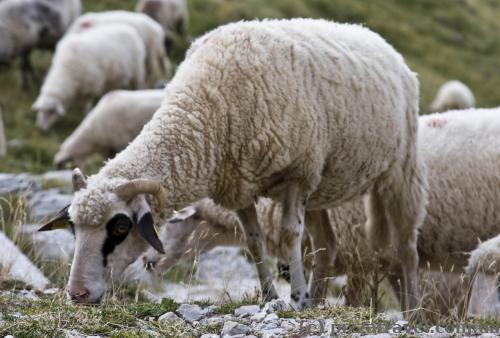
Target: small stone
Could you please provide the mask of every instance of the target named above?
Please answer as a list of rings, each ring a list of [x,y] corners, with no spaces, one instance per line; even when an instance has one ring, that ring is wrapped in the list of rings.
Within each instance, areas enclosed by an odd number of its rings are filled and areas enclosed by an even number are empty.
[[[265,312],[260,312],[251,316],[250,319],[253,322],[260,322],[264,320],[267,315],[267,313]]]
[[[182,319],[177,316],[174,312],[167,312],[159,317],[158,320],[160,322],[182,322]]]
[[[222,337],[233,336],[241,335],[245,335],[250,332],[250,327],[247,326],[233,321],[227,321],[226,323],[225,321],[222,331]]]
[[[278,320],[279,318],[277,314],[275,313],[271,313],[267,315],[264,320],[264,323],[274,322]]]
[[[290,304],[285,301],[281,299],[274,299],[264,305],[263,311],[269,313],[281,311],[291,311],[293,310]]]
[[[245,336],[245,338],[258,338],[256,336],[252,335],[249,335]]]
[[[438,334],[447,333],[446,329],[442,327],[438,326],[433,326],[429,329],[429,333],[434,334]]]
[[[199,338],[220,338],[220,336],[216,334],[204,334]]]
[[[381,334],[371,335],[366,335],[360,336],[363,338],[389,338],[394,337],[390,334],[386,333],[379,333]]]
[[[25,316],[20,313],[20,312],[16,312],[11,315],[11,316],[15,318],[19,318],[20,319],[24,317]]]
[[[14,338],[14,336],[10,335],[8,335],[3,338]]]
[[[259,312],[260,311],[260,307],[257,305],[245,305],[247,306],[242,306],[238,308],[234,311],[234,315],[238,317],[243,318],[251,316]]]
[[[262,338],[268,338],[281,337],[285,335],[286,333],[286,331],[282,328],[273,328],[275,329],[266,330],[262,331]]]
[[[60,290],[57,288],[49,288],[42,291],[42,293],[46,295],[51,295],[55,294]]]
[[[205,326],[210,325],[212,325],[223,324],[225,321],[222,316],[214,316],[216,317],[205,318],[200,321],[200,324]]]
[[[211,314],[215,312],[215,311],[219,309],[219,307],[215,305],[211,305],[207,307],[202,310],[206,313],[204,314]]]
[[[177,310],[176,312],[185,320],[191,323],[197,321],[198,321],[206,316],[206,314],[198,305],[194,304],[182,304]]]

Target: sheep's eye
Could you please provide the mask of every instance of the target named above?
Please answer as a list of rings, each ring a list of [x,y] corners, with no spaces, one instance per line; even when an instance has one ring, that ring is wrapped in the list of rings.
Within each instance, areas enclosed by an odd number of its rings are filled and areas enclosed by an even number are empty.
[[[132,223],[129,217],[125,215],[121,214],[119,214],[112,218],[108,223],[108,230],[111,236],[118,237],[122,237],[128,234],[129,231],[132,225]]]

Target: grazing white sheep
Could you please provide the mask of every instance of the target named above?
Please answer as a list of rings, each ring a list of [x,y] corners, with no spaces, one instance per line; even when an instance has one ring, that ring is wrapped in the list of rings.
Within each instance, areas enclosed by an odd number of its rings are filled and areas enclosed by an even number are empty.
[[[419,152],[428,169],[429,189],[429,204],[426,217],[420,229],[418,244],[421,268],[432,271],[453,271],[462,274],[469,263],[468,271],[478,271],[493,274],[500,272],[500,236],[488,239],[500,233],[500,214],[488,206],[500,205],[500,193],[498,189],[500,158],[500,108],[458,111],[419,117]],[[235,213],[204,199],[181,211],[161,229],[161,237],[166,254],[159,254],[150,248],[145,255],[145,262],[154,263],[154,271],[159,274],[176,264],[180,258],[192,259],[194,255],[219,245],[244,245],[244,236]],[[336,256],[332,274],[338,275],[347,274],[349,279],[347,291],[347,302],[352,305],[360,305],[364,299],[363,291],[372,271],[379,269],[378,264],[383,263],[382,270],[390,270],[390,261],[386,257],[378,258],[366,247],[366,235],[361,225],[366,221],[362,201],[358,199],[328,211],[338,246],[331,254]],[[267,199],[260,199],[257,205],[259,220],[269,254],[286,263],[279,231],[282,214],[281,206]],[[468,281],[464,281],[455,288],[460,289],[461,294],[452,291],[450,299],[439,299],[450,305],[450,300],[456,301],[457,313],[465,314],[467,309],[462,308],[467,304]],[[394,287],[399,289],[398,283],[399,273],[390,276]],[[475,249],[468,260],[468,253],[483,240],[488,240]],[[312,250],[323,249],[332,250],[326,245]],[[328,232],[320,231],[320,236],[327,236]],[[439,306],[443,315],[445,306]],[[447,289],[437,286],[442,292]]]
[[[126,88],[135,89],[145,87],[145,64],[146,52],[142,41],[136,30],[126,25],[120,24],[112,24],[92,29],[78,34],[70,34],[64,37],[58,44],[50,69],[38,96],[32,107],[37,113],[37,125],[42,129],[47,130],[63,115],[68,107],[76,103],[88,103],[113,89]]]
[[[136,11],[144,13],[160,23],[165,31],[171,31],[186,37],[189,18],[187,0],[139,0],[136,7]]]
[[[5,132],[2,115],[2,108],[0,105],[0,158],[5,156],[7,153],[7,144]]]
[[[207,196],[226,208],[236,210],[243,225],[248,247],[257,263],[266,257],[254,203],[255,197],[268,196],[283,204],[283,222],[280,231],[290,266],[292,303],[299,309],[309,304],[302,264],[301,244],[306,206],[311,211],[337,206],[367,192],[368,230],[375,245],[383,245],[391,240],[388,232],[393,231],[399,262],[404,272],[409,308],[416,305],[417,263],[416,240],[417,228],[425,213],[425,178],[416,148],[418,104],[418,81],[399,54],[378,35],[359,25],[339,24],[322,20],[296,19],[241,22],[220,27],[195,42],[166,90],[166,96],[160,108],[135,140],[86,182],[77,170],[74,199],[68,210],[41,228],[46,231],[65,219],[72,219],[76,234],[76,247],[69,283],[69,293],[74,302],[99,302],[106,289],[106,277],[112,264],[114,273],[119,273],[150,244],[162,253],[163,249],[154,229],[153,220],[162,221],[172,208],[178,209]],[[273,277],[266,264],[256,264],[265,297],[274,297]],[[157,199],[145,199],[151,194]]]
[[[474,96],[472,92],[465,84],[461,82],[456,80],[452,80],[447,82],[440,87],[436,96],[430,107],[431,111],[436,112],[443,112],[456,109],[464,109],[471,108],[475,107],[475,100]]]
[[[32,50],[37,48],[46,49],[53,49],[68,27],[71,23],[81,13],[81,5],[80,0],[5,0],[0,3],[0,63],[8,61],[16,57],[21,57],[22,87],[27,89],[28,83],[28,76],[33,75],[33,67],[31,63],[30,56]]]
[[[153,114],[159,107],[164,96],[164,90],[157,89],[132,91],[124,90],[115,90],[105,95],[85,118],[75,131],[64,141],[54,159],[55,167],[61,167],[68,162],[79,164],[88,156],[95,153],[110,157],[125,148],[139,133],[142,128],[151,118]]]
[[[87,13],[79,17],[68,30],[68,34],[84,32],[90,29],[104,25],[115,24],[122,24],[129,25],[137,30],[145,45],[145,49],[147,54],[146,63],[146,82],[152,86],[156,84],[158,80],[163,78],[169,74],[171,69],[170,59],[167,56],[167,46],[171,44],[170,37],[166,31],[165,33],[160,25],[145,14],[119,10],[114,11],[94,12]]]

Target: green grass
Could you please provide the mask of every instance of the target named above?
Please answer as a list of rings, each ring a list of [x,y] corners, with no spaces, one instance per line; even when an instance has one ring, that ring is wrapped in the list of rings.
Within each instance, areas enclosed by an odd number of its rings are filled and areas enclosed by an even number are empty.
[[[500,84],[500,43],[498,35],[500,28],[500,6],[496,0],[284,0],[269,1],[265,0],[189,0],[190,18],[189,34],[192,39],[221,24],[242,19],[301,17],[325,18],[343,22],[361,23],[380,33],[404,55],[411,68],[418,73],[421,83],[421,112],[425,113],[439,85],[450,79],[460,79],[470,86],[477,98],[478,106],[500,106],[500,96],[496,94]],[[35,127],[35,115],[29,109],[37,95],[39,84],[24,92],[19,89],[19,73],[17,61],[10,68],[0,68],[0,102],[3,106],[7,137],[11,140],[15,139],[14,146],[8,147],[9,155],[0,161],[0,172],[42,172],[52,168],[52,159],[60,144],[80,122],[83,116],[79,108],[71,108],[66,116],[49,133],[43,133]],[[113,9],[133,9],[136,1],[126,0],[85,0],[84,5],[87,12]],[[36,52],[33,56],[36,69],[42,75],[46,72],[50,63],[50,52]],[[181,62],[188,43],[179,41],[173,56],[175,64]],[[87,172],[95,171],[102,163],[103,158],[97,158],[88,167]]]

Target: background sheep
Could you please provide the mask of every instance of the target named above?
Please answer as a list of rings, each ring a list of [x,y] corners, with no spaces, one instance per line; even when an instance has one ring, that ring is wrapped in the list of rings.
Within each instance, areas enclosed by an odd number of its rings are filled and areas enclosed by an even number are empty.
[[[146,56],[145,48],[141,38],[136,31],[128,25],[118,24],[110,24],[87,30],[78,34],[70,34],[64,37],[58,45],[48,74],[38,96],[32,108],[37,112],[37,125],[42,129],[47,130],[63,115],[68,107],[76,103],[88,104],[94,99],[113,89],[122,88],[144,88],[146,84],[145,60]]]
[[[427,216],[420,230],[418,245],[421,268],[427,273],[421,284],[423,299],[422,304],[436,320],[441,316],[465,316],[471,281],[464,276],[459,276],[467,264],[468,254],[478,243],[500,233],[500,216],[494,209],[483,206],[500,204],[500,193],[496,187],[500,177],[498,170],[500,124],[500,109],[496,109],[457,111],[420,117],[419,150],[428,168],[429,186],[429,203]],[[144,258],[146,262],[154,263],[156,273],[161,273],[175,264],[182,256],[189,260],[197,253],[210,249],[217,245],[241,245],[242,234],[233,212],[216,205],[212,202],[203,200],[192,205],[190,212],[183,211],[164,227],[161,234],[166,254],[160,255],[149,248]],[[336,260],[330,276],[348,274],[348,283],[346,293],[348,303],[352,305],[362,305],[365,299],[363,291],[366,285],[371,284],[374,272],[380,277],[389,276],[395,290],[399,290],[398,274],[392,274],[390,262],[386,257],[377,257],[366,245],[366,234],[362,225],[365,221],[362,201],[358,200],[330,210],[329,215],[337,241]],[[281,224],[281,206],[267,199],[260,199],[258,205],[259,219],[270,254],[286,262],[286,256],[282,255],[280,234],[274,230]],[[492,268],[498,266],[500,236],[482,243],[471,255],[468,269],[496,273]],[[436,274],[442,271],[456,271],[453,277]],[[457,283],[449,283],[450,278]]]
[[[436,97],[432,103],[430,107],[431,111],[436,112],[444,112],[449,110],[458,109],[464,109],[471,108],[475,107],[475,99],[473,94],[469,88],[463,83],[454,79],[453,81],[449,81],[442,85],[439,89]]]
[[[108,236],[104,224],[118,231],[140,233],[157,251],[163,251],[161,243],[154,232],[152,216],[159,216],[159,211],[186,205],[204,197],[210,197],[225,207],[237,210],[245,231],[248,246],[257,263],[266,258],[253,201],[256,196],[269,196],[283,203],[283,225],[281,229],[290,266],[293,304],[300,309],[310,303],[302,268],[301,243],[306,205],[311,211],[333,206],[368,192],[369,229],[375,244],[382,245],[391,239],[385,235],[393,223],[400,263],[404,272],[408,307],[416,306],[416,229],[424,214],[424,177],[416,149],[418,82],[399,54],[378,35],[361,26],[340,24],[319,20],[297,19],[242,22],[221,27],[204,37],[188,55],[167,87],[164,103],[136,139],[90,179],[88,184],[74,185],[83,189],[76,194],[68,213],[76,226],[77,244],[69,282],[69,292],[75,302],[93,302],[101,300],[105,287],[106,263],[131,257],[131,252],[143,251],[147,243],[138,243],[136,234],[119,241],[124,244],[103,252],[99,249]],[[265,264],[257,264],[263,295],[276,296],[270,271]],[[153,213],[142,194],[155,194],[160,207],[165,202],[166,209],[156,208]],[[138,215],[138,226],[131,228],[133,211]],[[350,100],[354,92],[357,100]]]
[[[139,133],[145,123],[149,121],[164,97],[164,90],[139,90],[135,91],[119,90],[113,91],[105,95],[85,118],[75,131],[64,141],[54,159],[55,166],[59,168],[70,161],[80,165],[87,156],[97,153],[107,157],[112,157],[128,145]]]
[[[78,33],[99,26],[113,24],[122,24],[129,25],[135,29],[139,34],[144,42],[147,55],[146,62],[146,82],[151,85],[155,85],[158,80],[163,78],[169,74],[171,69],[170,61],[167,56],[168,51],[167,46],[172,44],[170,35],[163,31],[160,25],[146,15],[139,13],[118,10],[114,11],[87,13],[78,18],[68,30],[68,34]]]
[[[161,24],[165,31],[170,31],[175,32],[183,36],[186,36],[188,23],[188,11],[187,0],[139,0],[136,9],[137,12],[141,12],[146,14]]]
[[[33,68],[30,59],[31,51],[36,48],[49,49],[53,49],[68,27],[71,23],[81,13],[81,5],[80,0],[5,0],[0,3],[0,62],[5,62],[19,56],[21,57],[22,87],[27,89],[28,83],[28,76],[33,74]]]

